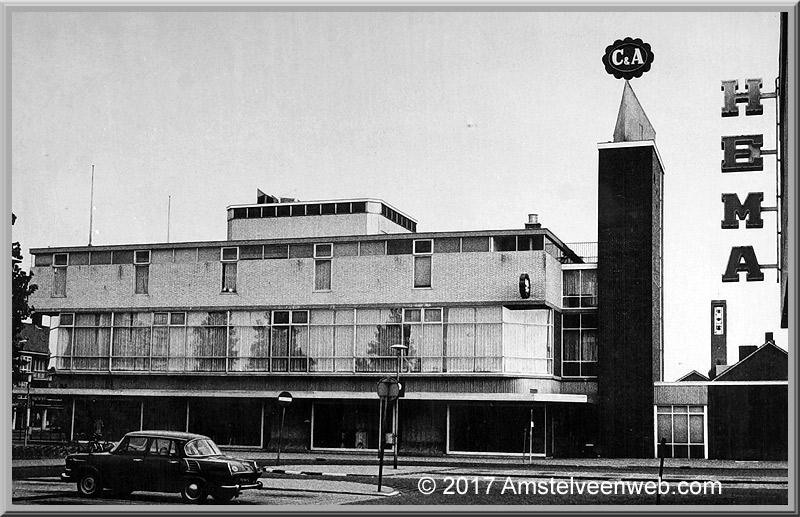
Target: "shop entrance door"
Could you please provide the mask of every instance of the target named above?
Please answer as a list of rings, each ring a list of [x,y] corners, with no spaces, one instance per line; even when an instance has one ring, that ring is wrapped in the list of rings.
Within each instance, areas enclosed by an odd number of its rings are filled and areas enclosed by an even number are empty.
[[[546,455],[547,430],[546,429],[546,407],[532,407],[529,411],[529,417],[530,425],[528,441],[528,452],[534,455]]]

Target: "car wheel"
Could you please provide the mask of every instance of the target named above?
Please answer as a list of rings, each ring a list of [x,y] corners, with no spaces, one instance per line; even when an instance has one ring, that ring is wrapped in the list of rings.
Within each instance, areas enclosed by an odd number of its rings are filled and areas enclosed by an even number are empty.
[[[184,482],[181,489],[181,496],[184,502],[197,504],[205,501],[208,496],[205,485],[202,481],[192,479]]]
[[[212,496],[216,502],[223,503],[227,503],[231,501],[237,494],[237,490],[228,490],[220,489],[214,491]]]
[[[83,497],[97,497],[102,492],[102,487],[99,476],[94,472],[89,471],[83,474],[77,483],[77,487],[79,494]]]

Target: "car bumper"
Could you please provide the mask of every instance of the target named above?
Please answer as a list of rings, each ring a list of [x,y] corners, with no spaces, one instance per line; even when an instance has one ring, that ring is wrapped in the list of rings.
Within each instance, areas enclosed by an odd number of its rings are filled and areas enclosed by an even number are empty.
[[[231,484],[221,485],[219,488],[227,490],[238,490],[236,491],[251,489],[263,489],[263,484],[259,481],[251,484]]]

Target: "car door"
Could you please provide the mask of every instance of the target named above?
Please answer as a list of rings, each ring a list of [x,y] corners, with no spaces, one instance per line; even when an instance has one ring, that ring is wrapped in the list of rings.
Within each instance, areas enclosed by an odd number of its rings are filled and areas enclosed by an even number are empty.
[[[180,482],[183,469],[179,454],[178,445],[174,439],[154,437],[151,441],[143,462],[143,476],[149,490],[161,492],[171,492],[179,489]]]
[[[101,475],[104,479],[104,484],[109,488],[117,488],[131,490],[138,490],[142,489],[141,483],[143,470],[143,462],[148,443],[148,437],[142,436],[126,436],[117,448],[109,455],[106,467]]]

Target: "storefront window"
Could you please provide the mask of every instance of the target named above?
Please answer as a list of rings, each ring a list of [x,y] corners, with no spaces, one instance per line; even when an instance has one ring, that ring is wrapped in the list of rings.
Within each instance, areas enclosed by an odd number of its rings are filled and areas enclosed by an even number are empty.
[[[373,402],[361,402],[330,404],[317,403],[313,407],[313,437],[312,448],[323,449],[378,449],[379,400]]]
[[[705,406],[657,406],[657,444],[662,438],[666,440],[666,457],[681,458],[705,458]]]
[[[536,455],[545,455],[546,431],[546,412],[544,407],[538,406],[530,407],[516,406],[470,405],[451,405],[448,410],[449,418],[449,452],[500,453],[521,453],[531,452]]]
[[[209,437],[220,446],[261,446],[262,410],[262,401],[250,399],[232,399],[228,398],[216,399],[191,399],[189,406],[189,432],[201,434]]]

